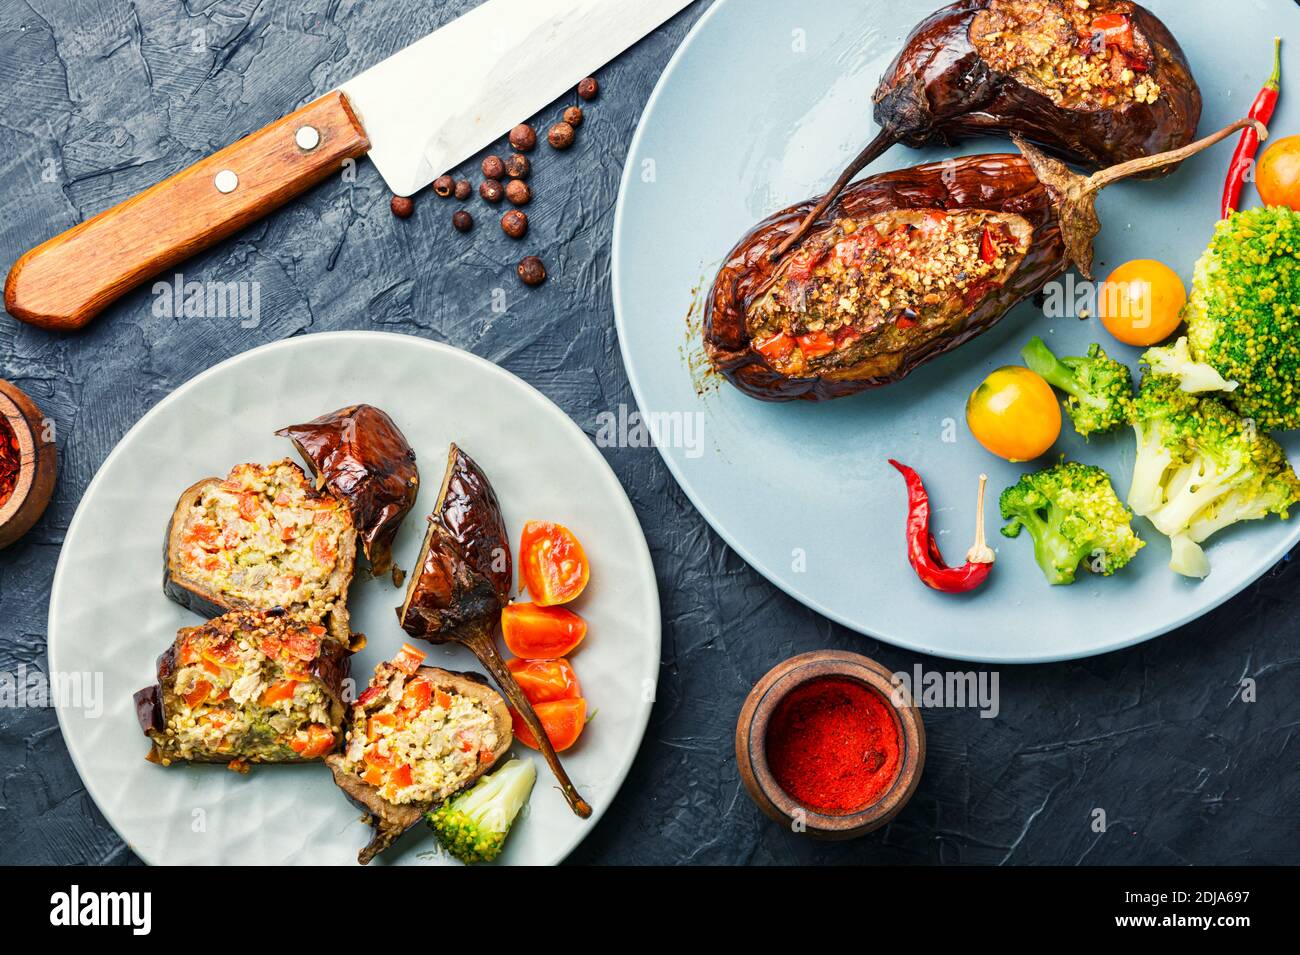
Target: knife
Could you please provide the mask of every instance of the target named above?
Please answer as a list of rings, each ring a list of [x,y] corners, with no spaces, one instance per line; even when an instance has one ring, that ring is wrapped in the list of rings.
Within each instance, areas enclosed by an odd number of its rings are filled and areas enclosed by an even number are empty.
[[[50,330],[69,331],[81,328],[115,299],[150,277],[239,231],[338,171],[345,162],[367,154],[391,191],[400,197],[411,195],[533,114],[689,4],[691,0],[489,0],[296,111],[23,254],[13,265],[5,284],[5,308],[17,319]]]

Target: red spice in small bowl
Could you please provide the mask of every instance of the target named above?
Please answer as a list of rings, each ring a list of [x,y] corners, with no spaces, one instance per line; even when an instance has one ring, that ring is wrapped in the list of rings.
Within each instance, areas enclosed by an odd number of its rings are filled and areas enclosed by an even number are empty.
[[[17,436],[5,418],[0,417],[0,508],[8,501],[16,486],[20,471],[21,455]]]
[[[780,701],[772,715],[767,731],[765,754],[774,779],[792,799],[811,810],[830,815],[852,814],[878,800],[893,784],[900,770],[901,732],[892,708],[879,694],[856,680],[825,676],[796,687]]]

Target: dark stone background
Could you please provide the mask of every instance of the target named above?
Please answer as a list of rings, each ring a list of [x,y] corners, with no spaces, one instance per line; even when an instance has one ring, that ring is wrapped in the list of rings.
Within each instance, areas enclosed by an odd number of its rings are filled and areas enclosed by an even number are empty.
[[[1300,709],[1292,670],[1300,661],[1295,565],[1284,565],[1195,625],[1133,649],[1079,662],[1001,670],[1001,716],[982,721],[973,709],[927,712],[929,755],[920,791],[891,827],[854,843],[829,845],[804,841],[763,819],[740,787],[732,749],[735,716],[748,689],[770,666],[794,653],[829,647],[861,651],[896,669],[947,664],[873,642],[820,618],[777,591],[726,548],[689,504],[651,448],[606,450],[643,523],[660,579],[665,633],[659,697],[640,756],[613,807],[571,858],[586,863],[1292,863],[1300,861]],[[642,108],[667,59],[705,6],[692,7],[599,73],[603,88],[569,153],[536,152],[531,233],[522,247],[504,237],[489,206],[471,201],[479,226],[466,238],[448,224],[455,203],[423,193],[411,220],[394,219],[383,182],[364,160],[353,185],[334,180],[183,267],[187,279],[261,282],[262,325],[244,330],[233,319],[155,319],[147,287],[128,296],[79,335],[55,336],[0,318],[0,376],[16,381],[57,421],[61,470],[54,503],[28,538],[0,554],[0,672],[45,665],[45,624],[50,583],[65,531],[87,482],[128,427],[180,383],[227,357],[273,340],[323,330],[384,327],[451,343],[499,363],[541,389],[593,435],[598,414],[633,402],[619,356],[611,309],[608,253],[620,166]],[[0,263],[6,271],[19,253],[281,116],[475,4],[418,0],[0,0]],[[0,710],[0,863],[121,863],[136,861],[86,796],[49,708]],[[525,291],[511,273],[524,249],[544,256],[552,278],[539,290]],[[490,289],[504,287],[513,306],[504,317],[491,312]],[[1237,684],[1257,680],[1258,703],[1241,703]],[[1104,808],[1111,827],[1103,834],[1090,828],[1094,808]],[[557,119],[566,99],[533,119],[542,128]],[[206,31],[206,50],[192,50],[198,28]]]

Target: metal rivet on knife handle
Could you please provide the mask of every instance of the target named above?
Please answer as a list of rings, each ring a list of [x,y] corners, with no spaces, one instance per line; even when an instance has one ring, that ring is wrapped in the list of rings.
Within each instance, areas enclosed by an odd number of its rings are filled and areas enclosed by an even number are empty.
[[[224,194],[228,194],[234,191],[238,187],[239,181],[237,174],[233,170],[225,169],[218,172],[214,179],[215,188],[220,192]]]
[[[320,135],[318,131],[314,126],[306,125],[299,128],[295,134],[295,140],[298,147],[304,151],[310,151],[318,145],[320,141]]]

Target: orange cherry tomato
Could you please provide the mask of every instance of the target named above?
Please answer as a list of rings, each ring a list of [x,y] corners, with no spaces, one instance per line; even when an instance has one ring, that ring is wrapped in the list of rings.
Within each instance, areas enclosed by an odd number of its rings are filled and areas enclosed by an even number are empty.
[[[1268,206],[1285,206],[1300,212],[1300,135],[1292,135],[1278,140],[1268,147],[1257,163],[1255,175],[1257,189],[1264,204]]]
[[[967,403],[966,413],[968,425],[973,435],[985,449],[998,456],[1013,462],[1030,460],[1044,454],[1058,438],[1061,428],[1061,412],[1059,403],[1051,388],[1043,378],[1027,368],[1016,366],[1005,366],[994,371],[974,390]]]
[[[585,725],[587,708],[585,699],[580,697],[536,704],[534,708],[553,747],[558,752],[566,750],[576,742]],[[537,741],[519,713],[512,709],[511,713],[515,738],[532,749],[539,749]]]
[[[582,696],[581,688],[575,672],[566,659],[535,660],[511,659],[506,663],[527,699],[535,705],[558,700],[578,698]]]
[[[1185,286],[1177,274],[1167,266],[1155,260],[1139,259],[1122,264],[1109,275],[1099,290],[1099,314],[1104,327],[1118,340],[1126,344],[1143,347],[1158,344],[1171,336],[1179,326],[1187,299]]]
[[[543,521],[530,521],[525,524],[521,538],[520,563],[523,581],[536,604],[546,606],[567,603],[580,595],[589,580],[589,565],[583,548],[571,531],[562,525]]]
[[[564,608],[540,606],[534,603],[515,603],[506,606],[502,612],[502,629],[505,642],[511,653],[524,660],[551,660],[565,656],[580,644],[586,635],[587,624],[580,616]]]

